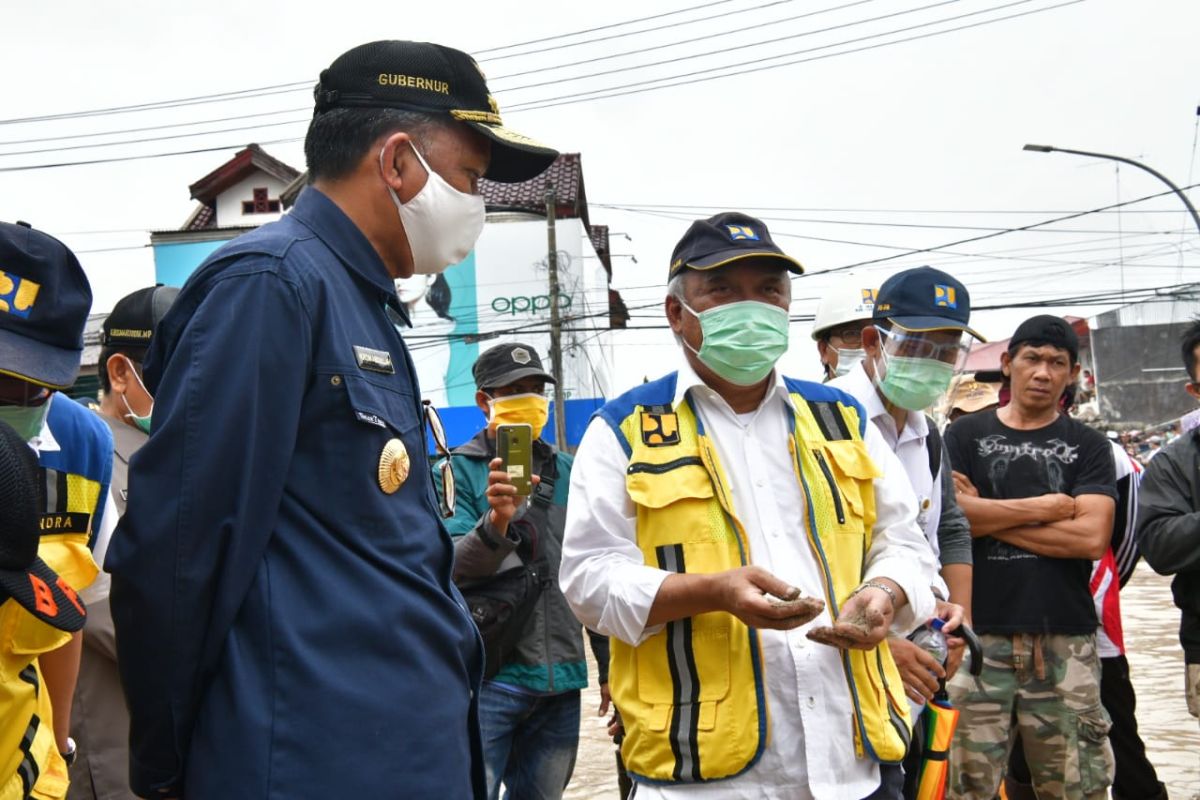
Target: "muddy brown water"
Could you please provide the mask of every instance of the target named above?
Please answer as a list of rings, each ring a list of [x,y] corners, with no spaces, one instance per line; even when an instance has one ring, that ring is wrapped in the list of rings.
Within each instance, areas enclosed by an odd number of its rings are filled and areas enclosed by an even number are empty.
[[[1137,696],[1139,729],[1153,763],[1173,800],[1200,800],[1200,722],[1188,714],[1184,697],[1183,657],[1178,637],[1179,613],[1171,601],[1170,578],[1157,575],[1143,562],[1122,592],[1121,597],[1127,655]],[[594,665],[589,658],[590,686],[584,691],[580,741],[576,767],[565,797],[571,800],[614,799],[618,797],[615,770],[614,748],[606,732],[604,721],[596,715],[599,699]]]

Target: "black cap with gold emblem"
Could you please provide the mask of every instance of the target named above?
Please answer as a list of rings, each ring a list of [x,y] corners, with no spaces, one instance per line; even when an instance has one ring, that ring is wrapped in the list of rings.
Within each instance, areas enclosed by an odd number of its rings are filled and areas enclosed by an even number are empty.
[[[314,116],[338,107],[392,108],[447,115],[471,127],[493,142],[492,159],[486,178],[500,182],[516,182],[531,179],[545,170],[558,155],[556,150],[503,126],[497,103],[487,88],[485,77],[474,59],[464,52],[433,43],[387,40],[360,45],[339,56],[322,74],[314,90],[315,102]]]

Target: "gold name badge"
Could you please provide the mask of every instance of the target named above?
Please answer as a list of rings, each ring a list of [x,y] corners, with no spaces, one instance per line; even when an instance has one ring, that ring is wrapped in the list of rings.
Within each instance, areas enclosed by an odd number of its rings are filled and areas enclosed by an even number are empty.
[[[393,438],[385,444],[381,453],[378,466],[378,480],[381,490],[388,494],[395,493],[408,478],[410,471],[410,458],[402,440]]]

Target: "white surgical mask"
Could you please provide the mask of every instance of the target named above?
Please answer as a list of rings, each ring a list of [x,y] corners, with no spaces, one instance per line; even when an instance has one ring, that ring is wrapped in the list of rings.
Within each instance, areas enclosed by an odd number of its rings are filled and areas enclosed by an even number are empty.
[[[147,389],[133,363],[129,358],[122,356],[125,360],[131,373],[151,402],[151,409],[146,415],[142,416],[133,411],[125,394],[121,393],[121,398],[128,411],[124,416],[130,418],[136,427],[149,435],[151,427],[151,418],[153,410],[154,399]]]
[[[458,191],[430,168],[415,146],[410,142],[416,157],[429,175],[424,186],[408,203],[402,203],[394,189],[385,183],[388,192],[397,210],[405,231],[412,254],[415,274],[436,274],[463,260],[469,255],[481,233],[485,222],[485,205],[482,197]],[[380,150],[380,163],[383,170],[384,151]]]
[[[844,349],[836,349],[838,357],[837,365],[834,370],[834,377],[840,377],[846,375],[856,366],[865,359],[865,351],[860,349],[856,350]]]

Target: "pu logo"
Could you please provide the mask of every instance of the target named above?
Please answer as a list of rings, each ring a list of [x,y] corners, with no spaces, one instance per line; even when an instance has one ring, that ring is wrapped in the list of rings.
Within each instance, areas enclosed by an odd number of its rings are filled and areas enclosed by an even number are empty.
[[[943,285],[935,285],[935,306],[955,309],[957,308],[956,291],[954,287]]]
[[[644,412],[641,416],[642,441],[647,446],[654,447],[678,444],[680,440],[677,416],[673,413],[658,413]]]
[[[6,312],[22,318],[28,318],[40,288],[40,284],[0,270],[0,312]]]
[[[750,226],[738,225],[726,225],[731,240],[734,241],[744,240],[759,241],[760,237]]]
[[[862,304],[865,306],[875,306],[876,290],[872,288],[863,288],[861,291]]]

